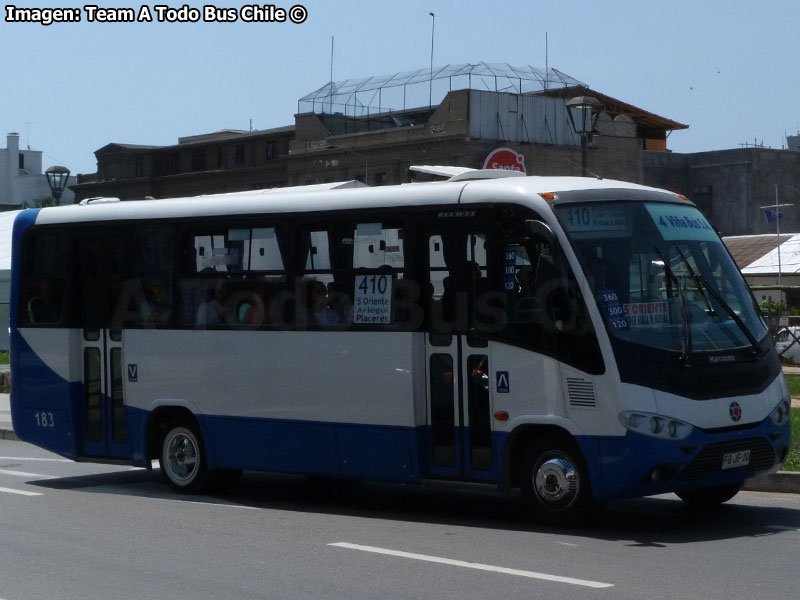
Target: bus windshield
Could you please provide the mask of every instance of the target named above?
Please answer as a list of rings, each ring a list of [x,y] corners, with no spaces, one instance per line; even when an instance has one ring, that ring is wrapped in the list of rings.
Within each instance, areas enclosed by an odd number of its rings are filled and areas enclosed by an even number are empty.
[[[582,263],[599,308],[607,322],[609,331],[618,338],[656,348],[680,352],[685,356],[697,351],[718,351],[751,346],[755,348],[766,333],[766,326],[742,277],[716,233],[699,211],[690,205],[638,202],[566,204],[555,209]]]

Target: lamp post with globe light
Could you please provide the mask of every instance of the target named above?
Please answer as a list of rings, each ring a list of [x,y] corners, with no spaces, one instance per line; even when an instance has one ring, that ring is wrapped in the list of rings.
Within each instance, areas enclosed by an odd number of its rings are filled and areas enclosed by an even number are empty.
[[[570,121],[575,132],[581,138],[581,154],[582,176],[587,177],[587,148],[588,140],[594,130],[600,111],[603,105],[600,101],[591,96],[580,96],[569,99],[566,103],[567,110]]]
[[[68,183],[70,172],[68,168],[61,166],[54,166],[47,169],[45,173],[51,193],[56,205],[59,206],[63,192],[65,189]]]

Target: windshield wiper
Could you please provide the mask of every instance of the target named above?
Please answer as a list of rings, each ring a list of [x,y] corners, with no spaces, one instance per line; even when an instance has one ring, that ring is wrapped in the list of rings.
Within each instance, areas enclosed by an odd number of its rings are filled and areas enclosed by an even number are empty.
[[[692,352],[691,312],[688,303],[688,297],[685,286],[674,273],[665,257],[657,245],[654,245],[654,249],[661,259],[664,267],[666,277],[667,299],[671,298],[671,281],[674,281],[677,286],[681,305],[681,311],[683,319],[682,330],[682,343],[681,360],[685,363]]]
[[[704,288],[730,316],[744,334],[752,346],[757,354],[761,354],[761,349],[757,341],[747,326],[732,308],[701,274],[695,272],[681,250],[676,246],[677,251],[688,271],[691,277],[697,285],[699,291],[709,309],[709,314],[713,316],[714,312],[703,290]]]
[[[708,316],[715,317],[716,313],[703,290],[703,286],[700,285],[697,280],[698,274],[693,269],[680,248],[676,244],[675,247],[690,276],[695,282],[697,285],[697,290],[702,298],[708,310]]]

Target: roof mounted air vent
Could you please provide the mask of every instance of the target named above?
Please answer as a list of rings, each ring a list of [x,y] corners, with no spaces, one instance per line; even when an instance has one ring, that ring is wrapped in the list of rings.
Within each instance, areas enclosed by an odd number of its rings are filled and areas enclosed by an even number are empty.
[[[452,166],[442,166],[412,165],[409,170],[441,177],[446,177],[448,181],[462,181],[492,179],[496,179],[514,177],[526,177],[525,173],[499,169],[476,169],[464,167]]]

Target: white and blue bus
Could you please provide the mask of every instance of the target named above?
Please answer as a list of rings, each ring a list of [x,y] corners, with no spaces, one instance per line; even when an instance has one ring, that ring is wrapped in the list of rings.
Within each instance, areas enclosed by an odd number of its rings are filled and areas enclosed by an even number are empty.
[[[375,188],[308,190],[301,188],[168,200],[106,202],[22,211],[14,226],[11,308],[12,418],[18,438],[79,461],[116,461],[150,469],[156,459],[170,487],[187,493],[234,482],[244,469],[412,483],[435,479],[492,483],[504,490],[520,488],[532,509],[544,519],[564,522],[600,500],[674,492],[691,504],[716,504],[730,499],[748,478],[779,469],[790,446],[790,400],[776,353],[749,288],[717,235],[692,202],[671,192],[611,180],[516,176],[508,173],[467,170],[447,181]]]

